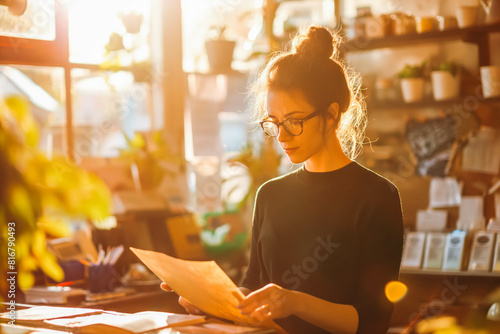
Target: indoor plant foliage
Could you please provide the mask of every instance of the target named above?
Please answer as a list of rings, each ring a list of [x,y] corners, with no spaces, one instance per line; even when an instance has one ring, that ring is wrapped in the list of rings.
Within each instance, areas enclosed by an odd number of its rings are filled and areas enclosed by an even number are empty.
[[[414,65],[406,64],[402,70],[397,74],[401,81],[401,87],[404,101],[409,103],[418,101],[423,98],[424,84],[424,79],[426,72],[427,63],[425,61],[419,65]]]
[[[62,157],[49,160],[38,148],[39,140],[39,130],[29,110],[29,105],[22,97],[12,96],[0,102],[0,182],[1,186],[0,191],[0,236],[2,247],[0,251],[3,260],[15,256],[15,270],[7,267],[8,262],[4,260],[0,265],[0,283],[1,291],[7,291],[6,273],[10,271],[17,271],[17,284],[23,290],[29,289],[34,283],[33,271],[40,269],[48,276],[57,281],[62,280],[64,275],[54,255],[46,249],[46,237],[65,237],[71,234],[67,221],[70,218],[87,219],[96,222],[109,215],[111,194],[105,184],[95,176],[73,165]],[[8,249],[7,240],[12,242]]]
[[[120,158],[124,160],[126,164],[138,169],[141,186],[145,189],[153,189],[161,184],[165,177],[177,177],[179,173],[183,172],[185,168],[184,158],[180,155],[174,153],[171,148],[164,135],[164,130],[158,130],[149,134],[135,133],[132,138],[123,133],[126,139],[128,147],[124,149],[120,150]]]
[[[461,66],[452,61],[443,62],[433,68],[431,75],[434,99],[439,101],[444,100],[450,99],[458,97],[460,92],[461,70]]]
[[[252,206],[257,189],[266,181],[279,175],[279,168],[281,160],[281,156],[277,151],[274,145],[274,139],[270,137],[265,137],[259,148],[256,148],[255,145],[250,142],[238,153],[238,155],[228,160],[228,165],[237,165],[244,166],[250,179],[250,186],[242,199],[237,205],[237,209],[242,209],[248,201]]]

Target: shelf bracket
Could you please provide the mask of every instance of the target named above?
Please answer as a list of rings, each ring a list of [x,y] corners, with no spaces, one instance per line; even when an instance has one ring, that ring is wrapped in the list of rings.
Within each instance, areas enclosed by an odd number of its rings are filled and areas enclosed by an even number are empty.
[[[490,65],[490,53],[489,38],[489,34],[482,33],[478,32],[466,32],[463,36],[462,40],[465,42],[477,44],[478,48],[479,62],[479,66],[486,66]]]

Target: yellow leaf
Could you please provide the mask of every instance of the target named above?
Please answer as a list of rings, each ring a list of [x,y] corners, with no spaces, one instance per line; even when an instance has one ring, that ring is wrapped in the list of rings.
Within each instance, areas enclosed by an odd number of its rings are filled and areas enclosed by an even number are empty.
[[[26,118],[22,123],[22,127],[25,134],[26,145],[30,147],[34,148],[38,145],[39,137],[39,132],[38,127],[34,120],[31,118]]]
[[[11,211],[15,217],[23,218],[30,224],[34,224],[34,215],[33,208],[30,197],[26,188],[18,184],[16,184],[11,187],[10,192],[10,207]]]
[[[31,238],[31,233],[26,233],[26,232],[19,236],[16,240],[16,258],[22,261],[22,260],[25,256],[29,256],[29,246],[30,242],[29,241]]]
[[[143,148],[145,145],[145,141],[142,135],[138,133],[136,133],[135,132],[134,137],[132,140],[132,147],[135,148]]]
[[[41,260],[44,258],[44,254],[47,252],[46,243],[46,239],[45,234],[42,230],[38,229],[34,232],[32,243],[32,251],[34,255],[37,259]]]
[[[47,169],[50,170],[49,179],[51,183],[53,182],[57,184],[61,183],[65,180],[65,176],[69,173],[70,173],[73,168],[67,164],[62,161],[58,160],[57,160],[50,162],[50,168]]]
[[[27,254],[21,258],[19,264],[19,270],[21,271],[25,270],[26,271],[33,271],[37,269],[38,267],[36,259],[32,256],[28,254]]]
[[[67,221],[66,221],[61,218],[57,218],[53,217],[43,216],[38,221],[38,227],[45,232],[51,236],[57,237],[59,238],[70,237],[72,233],[69,226]]]
[[[5,99],[5,103],[7,106],[11,111],[12,115],[17,121],[21,121],[21,120],[29,115],[29,105],[28,103],[23,97],[14,95],[10,96]]]
[[[39,266],[44,273],[55,281],[58,282],[62,281],[64,278],[64,273],[62,269],[57,262],[56,258],[53,254],[49,252],[45,252],[42,259],[39,259]]]
[[[25,291],[30,289],[34,284],[34,280],[35,282],[33,275],[31,271],[19,271],[17,276],[18,282],[18,284],[21,290]]]

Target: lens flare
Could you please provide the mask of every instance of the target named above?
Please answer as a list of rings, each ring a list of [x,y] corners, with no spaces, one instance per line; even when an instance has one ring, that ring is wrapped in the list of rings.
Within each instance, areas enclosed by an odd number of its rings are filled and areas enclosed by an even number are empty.
[[[385,288],[385,294],[389,301],[395,303],[401,300],[406,294],[408,289],[406,285],[404,283],[397,281],[392,281],[388,283],[387,284]]]

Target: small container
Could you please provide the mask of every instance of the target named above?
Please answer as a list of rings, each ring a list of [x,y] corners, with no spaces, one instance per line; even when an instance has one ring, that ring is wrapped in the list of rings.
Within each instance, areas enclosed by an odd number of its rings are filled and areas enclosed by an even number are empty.
[[[484,97],[489,98],[493,97],[500,96],[500,66],[481,66],[480,71],[481,81],[483,92]]]
[[[381,102],[386,101],[391,101],[396,100],[396,96],[394,86],[394,80],[391,78],[377,78],[375,82],[375,92],[376,100]]]
[[[385,27],[385,22],[382,16],[372,16],[366,19],[365,30],[365,36],[372,39],[385,37],[386,28]]]
[[[113,265],[92,265],[88,267],[88,282],[89,290],[94,293],[103,292],[109,292],[114,290],[116,285],[118,282],[114,276],[114,272]]]
[[[391,15],[392,25],[391,24],[392,30],[392,35],[402,35],[406,34],[415,33],[416,29],[415,24],[415,18],[412,16],[401,12],[397,12]]]
[[[457,28],[458,26],[457,18],[453,16],[437,16],[438,26],[439,30],[442,31],[446,30],[453,29]]]
[[[435,18],[433,17],[416,17],[416,31],[419,33],[423,33],[427,32],[432,31],[434,30],[435,22]]]
[[[465,28],[473,26],[476,24],[477,15],[478,11],[478,6],[459,6],[456,11],[456,15],[458,23],[459,28]]]

